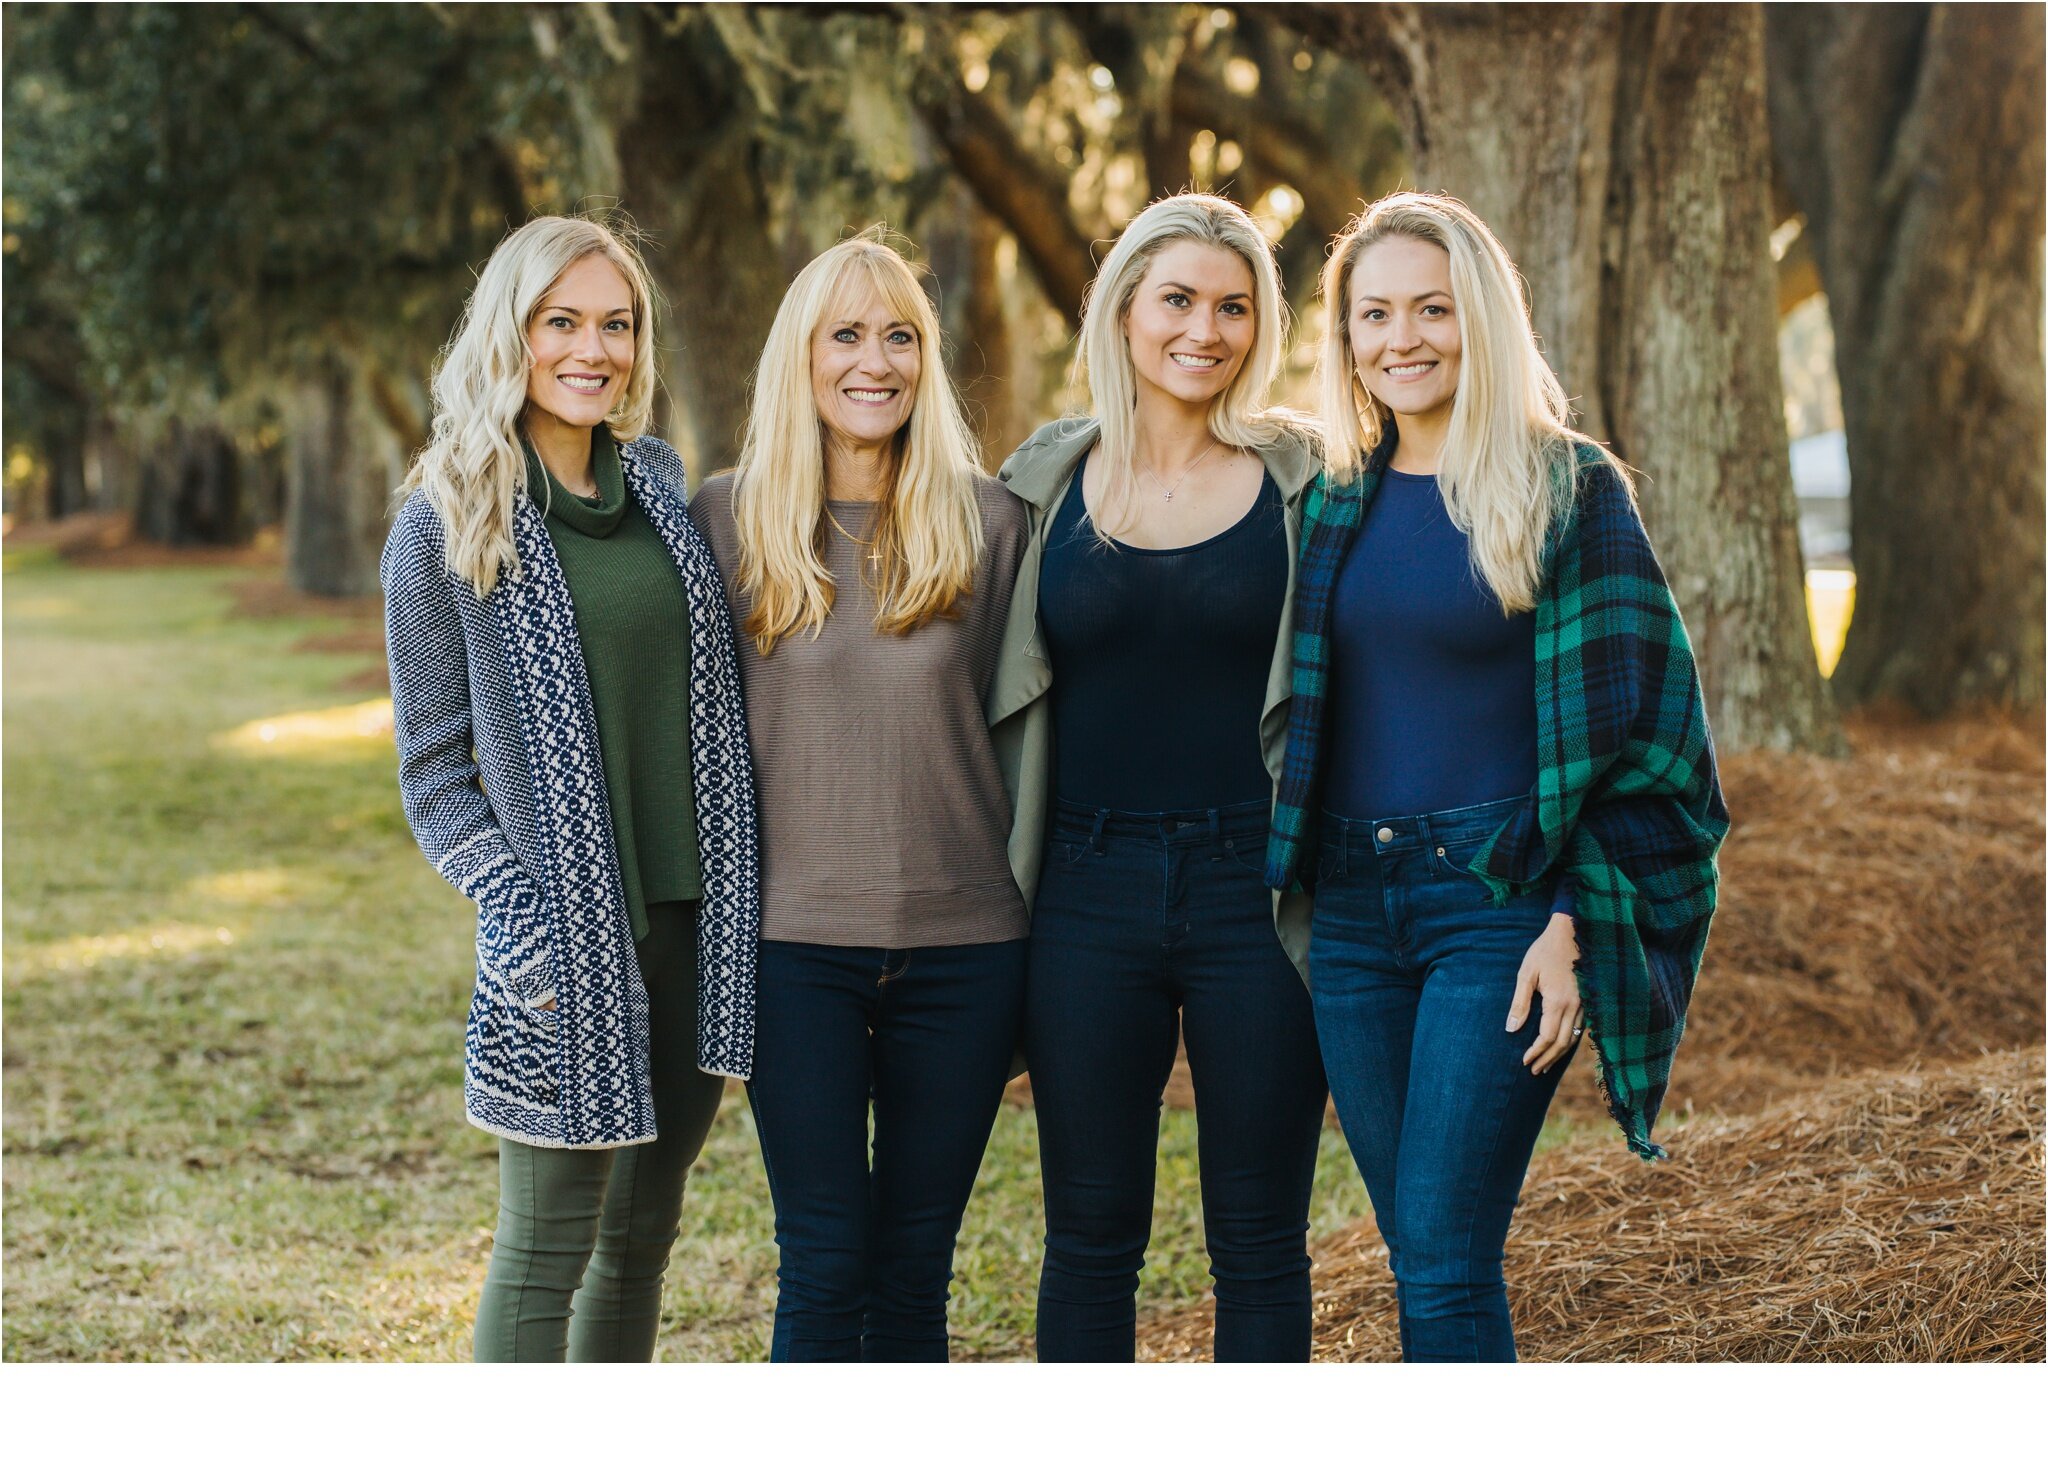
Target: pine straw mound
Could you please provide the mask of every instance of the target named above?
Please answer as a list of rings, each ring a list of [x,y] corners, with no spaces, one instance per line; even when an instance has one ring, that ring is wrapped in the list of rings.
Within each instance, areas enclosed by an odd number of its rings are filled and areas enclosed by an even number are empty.
[[[2043,1359],[2043,1058],[2037,1046],[1941,1068],[1848,1079],[1752,1118],[1700,1120],[1685,1128],[1671,1162],[1647,1167],[1603,1134],[1538,1156],[1508,1246],[1508,1282],[1522,1356],[1549,1361],[2039,1361]],[[1392,1361],[1398,1357],[1393,1286],[1377,1230],[1369,1220],[1318,1247],[1315,1357],[1320,1361]],[[1199,1358],[1208,1352],[1214,1309],[1209,1304],[1141,1321],[1140,1357],[1167,1361]]]
[[[1854,754],[1848,761],[1759,753],[1728,759],[1724,777],[1735,826],[1722,855],[1723,893],[1665,1111],[1746,1111],[1828,1077],[1940,1056],[1961,1056],[2039,1043],[2044,1021],[2044,849],[2041,721],[1992,714],[1931,724],[1890,723],[1866,716],[1849,725]],[[1579,1117],[1602,1115],[1589,1054],[1581,1054],[1560,1090],[1559,1106]]]

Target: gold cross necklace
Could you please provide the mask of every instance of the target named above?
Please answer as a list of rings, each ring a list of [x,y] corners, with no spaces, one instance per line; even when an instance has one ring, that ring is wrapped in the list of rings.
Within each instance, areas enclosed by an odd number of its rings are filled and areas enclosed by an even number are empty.
[[[828,504],[823,510],[826,518],[839,533],[858,546],[869,550],[868,559],[873,573],[879,578],[882,570],[883,556],[881,549],[871,540],[861,539],[850,532],[840,523],[832,512]]]

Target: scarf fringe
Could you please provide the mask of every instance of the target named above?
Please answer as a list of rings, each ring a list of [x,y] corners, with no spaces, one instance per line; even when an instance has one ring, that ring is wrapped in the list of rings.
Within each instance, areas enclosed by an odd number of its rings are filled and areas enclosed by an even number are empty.
[[[1588,1034],[1595,1039],[1592,1045],[1597,1059],[1597,1080],[1603,1101],[1610,1116],[1620,1128],[1630,1151],[1648,1163],[1670,1159],[1668,1150],[1652,1141],[1649,1135],[1649,1122],[1639,1106],[1632,1105],[1617,1097],[1609,1061],[1599,1046],[1596,1035]]]

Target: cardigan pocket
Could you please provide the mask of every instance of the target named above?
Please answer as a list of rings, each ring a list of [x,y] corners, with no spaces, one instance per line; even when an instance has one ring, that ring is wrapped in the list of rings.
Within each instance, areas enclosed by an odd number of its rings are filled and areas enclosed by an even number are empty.
[[[540,917],[537,896],[526,896],[509,903],[505,909],[478,907],[476,950],[480,980],[486,973],[502,991],[527,1008],[536,1010],[556,996],[545,924]]]
[[[557,1110],[560,1104],[559,1017],[538,1011],[504,989],[490,972],[480,969],[468,1016],[465,1037],[465,1087],[469,1092],[471,1111],[524,1112]]]

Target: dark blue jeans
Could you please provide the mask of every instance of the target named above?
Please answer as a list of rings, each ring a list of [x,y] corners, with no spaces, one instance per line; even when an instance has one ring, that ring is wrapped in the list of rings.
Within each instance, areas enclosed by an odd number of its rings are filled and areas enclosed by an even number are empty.
[[[896,951],[763,941],[760,958],[754,1072],[749,1090],[775,1210],[780,1262],[771,1361],[946,1362],[948,1355],[946,1311],[956,1237],[1000,1101],[1018,1035],[1026,942],[1017,941]]]
[[[1034,914],[1024,1036],[1038,1119],[1048,1227],[1036,1322],[1040,1361],[1132,1361],[1135,1350],[1135,1295],[1150,1235],[1161,1102],[1183,1027],[1197,1105],[1204,1224],[1217,1305],[1215,1356],[1220,1361],[1305,1361],[1310,1354],[1311,1304],[1307,1217],[1326,1091],[1307,992],[1274,933],[1270,893],[1261,881],[1268,806],[1259,803],[1183,814],[1129,815],[1057,804]]]
[[[1521,801],[1509,800],[1420,816],[1370,821],[1323,816],[1310,959],[1316,1025],[1341,1124],[1368,1190],[1396,1277],[1402,1354],[1407,1361],[1512,1361],[1516,1357],[1502,1268],[1505,1238],[1532,1151],[1566,1062],[1535,1076],[1520,1061],[1541,1026],[1540,996],[1517,1033],[1504,1030],[1523,957],[1550,920],[1550,890],[1537,890],[1495,907],[1481,881],[1463,868]]]

